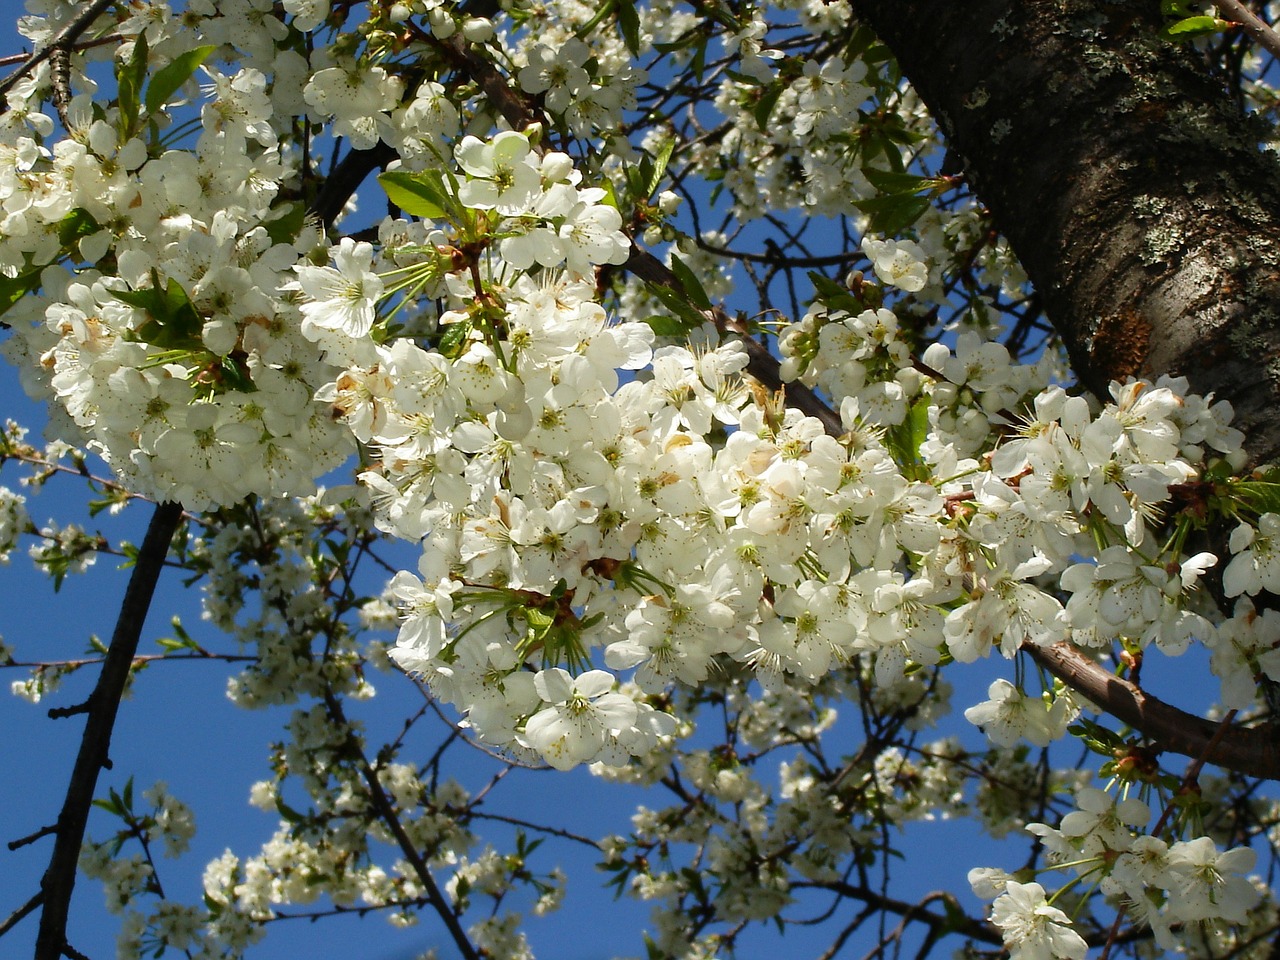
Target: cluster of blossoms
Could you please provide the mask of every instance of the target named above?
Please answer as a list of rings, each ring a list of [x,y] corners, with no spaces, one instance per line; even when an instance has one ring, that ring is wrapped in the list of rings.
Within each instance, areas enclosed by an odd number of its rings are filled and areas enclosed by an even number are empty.
[[[1074,811],[1063,817],[1057,828],[1033,822],[1027,829],[1040,837],[1049,854],[1049,866],[1073,870],[1080,882],[1105,871],[1099,880],[1103,892],[1152,929],[1158,946],[1171,952],[1179,947],[1172,930],[1179,925],[1210,925],[1219,920],[1247,928],[1252,910],[1263,900],[1259,889],[1244,877],[1254,866],[1257,854],[1246,846],[1221,851],[1208,836],[1170,842],[1140,831],[1152,819],[1149,805],[1135,797],[1119,800],[1098,788],[1086,787],[1077,791]],[[1066,912],[1052,904],[1068,887],[1048,899],[1042,884],[1021,882],[1000,870],[981,868],[969,872],[970,883],[978,897],[993,901],[991,916],[1013,958],[1058,957],[1082,960],[1088,950],[1085,941],[1072,929]]]
[[[55,428],[102,456],[131,491],[197,508],[313,494],[319,479],[360,450],[368,522],[422,549],[416,573],[397,572],[387,590],[401,621],[389,658],[458,710],[476,738],[512,757],[654,783],[685,727],[671,697],[732,676],[773,704],[734,733],[765,754],[784,728],[815,738],[830,718],[805,723],[817,694],[857,674],[870,705],[910,708],[920,729],[946,707],[942,681],[925,697],[919,670],[1068,641],[1086,651],[1207,648],[1227,707],[1256,708],[1261,681],[1280,682],[1280,613],[1256,610],[1253,597],[1280,593],[1280,515],[1242,503],[1226,557],[1188,552],[1182,507],[1244,464],[1229,405],[1189,393],[1186,380],[1128,381],[1097,402],[1059,386],[1053,356],[1021,365],[977,324],[922,349],[907,320],[918,305],[945,301],[940,247],[976,222],[973,211],[922,219],[918,241],[878,237],[859,201],[877,195],[878,158],[925,127],[920,105],[854,55],[795,62],[770,42],[761,12],[747,9],[719,38],[729,64],[714,102],[728,122],[720,133],[688,144],[688,170],[719,176],[739,222],[786,207],[855,219],[868,272],[820,288],[804,315],[778,332],[782,380],[812,387],[832,403],[838,428],[801,412],[748,374],[750,349],[685,285],[662,296],[614,276],[635,257],[630,234],[669,240],[678,196],[658,193],[666,130],[652,132],[643,162],[623,127],[645,77],[626,38],[535,17],[511,38],[437,0],[383,5],[359,42],[311,46],[302,38],[331,17],[324,0],[288,0],[280,11],[248,1],[184,16],[145,3],[121,22],[117,66],[135,92],[104,108],[78,59],[63,139],[37,106],[53,79],[46,65],[12,96],[0,130],[0,268],[25,294],[5,314],[14,331],[4,348],[33,394],[57,401]],[[729,836],[682,811],[637,816],[635,845],[698,844],[717,883],[714,908],[723,919],[775,918],[788,901],[791,871],[821,884],[883,825],[962,812],[961,747],[942,739],[915,753],[886,747],[844,780],[799,759],[785,766],[779,803],[729,758],[689,752],[688,781],[741,818]],[[354,770],[335,775],[353,732],[320,706],[296,711],[276,764],[305,783],[318,818],[366,818],[359,831],[310,836],[285,824],[256,857],[222,856],[205,875],[206,910],[133,914],[125,937],[194,950],[250,944],[277,905],[326,895],[341,908],[421,900],[423,885],[373,862],[365,829],[376,813]],[[228,686],[240,706],[371,695],[349,638],[331,625],[320,560],[299,550],[270,565],[256,548],[293,541],[325,511],[278,505],[193,545],[191,560],[210,581],[205,618],[254,647],[256,660]],[[1162,947],[1177,923],[1245,922],[1258,899],[1249,851],[1142,835],[1150,809],[1085,788],[1059,827],[1031,825],[1051,853],[1151,924]],[[305,211],[309,174],[291,131],[302,117],[361,151],[388,146],[396,155],[379,182],[402,215],[335,244]],[[425,789],[417,767],[388,763],[377,772],[416,844],[453,869],[451,897],[501,896],[523,864],[483,849],[450,816],[471,800],[452,784]],[[1037,694],[1001,679],[965,715],[996,747],[983,816],[1007,826],[1027,764],[1011,748],[1056,741],[1087,706],[1061,684]],[[1086,944],[1040,885],[985,870],[974,880],[1015,955],[1082,957]],[[483,136],[492,118],[450,71],[500,47],[513,98],[536,101],[545,121]],[[636,49],[667,45],[676,64],[705,59],[694,14],[661,1],[633,14]],[[636,876],[635,893],[670,906],[659,938],[672,953],[688,940],[680,870]],[[92,847],[84,865],[115,890],[114,909],[148,889],[151,866]],[[38,559],[49,567],[91,562],[78,527],[48,528]],[[476,943],[498,955],[528,952],[509,913],[475,928]],[[835,37],[850,24],[844,3],[799,3],[804,28]],[[849,122],[871,98],[894,100],[884,137],[849,137]],[[27,523],[22,498],[0,487],[0,561]],[[413,52],[450,50],[449,69],[404,70],[394,55]],[[725,282],[696,254],[670,266],[708,278],[698,293],[720,296]],[[187,829],[179,808],[158,794],[154,827],[172,837]],[[1229,614],[1212,611],[1198,582],[1220,564]],[[278,782],[254,788],[263,809],[283,809]],[[58,21],[32,18],[26,35],[47,42]],[[560,885],[553,876],[534,910],[553,909]],[[253,580],[261,610],[242,605]]]
[[[58,401],[68,435],[101,455],[133,490],[198,506],[234,502],[251,493],[274,496],[312,492],[315,478],[345,460],[351,449],[349,437],[313,399],[314,386],[333,376],[317,349],[304,338],[284,287],[293,265],[319,243],[318,230],[280,227],[295,207],[276,202],[288,170],[280,154],[266,78],[260,70],[246,65],[230,76],[205,67],[213,97],[200,111],[200,131],[193,147],[163,150],[148,144],[145,126],[171,123],[160,97],[103,111],[85,94],[73,98],[66,111],[69,135],[49,149],[30,131],[10,130],[0,191],[3,265],[39,291],[17,302],[7,317],[16,334],[4,345],[9,358],[44,375],[25,377],[28,388]],[[164,69],[191,42],[171,28],[163,36],[142,31],[119,55],[153,73]],[[72,274],[57,262],[64,257],[83,266]]]

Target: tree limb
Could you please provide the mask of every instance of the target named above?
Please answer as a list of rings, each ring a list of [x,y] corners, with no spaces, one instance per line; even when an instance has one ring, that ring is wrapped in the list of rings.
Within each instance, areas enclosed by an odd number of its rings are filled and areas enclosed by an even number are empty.
[[[79,855],[100,769],[109,764],[109,750],[116,715],[129,676],[145,618],[172,539],[183,514],[180,504],[160,503],[152,517],[133,570],[97,684],[90,697],[89,714],[55,831],[56,837],[50,862],[41,882],[42,910],[34,957],[38,960],[56,960],[69,953],[66,932],[70,902],[76,878]]]
[[[65,51],[82,34],[92,25],[95,20],[113,4],[116,0],[95,0],[86,10],[65,26],[53,37],[45,47],[27,57],[24,63],[0,82],[0,114],[9,110],[7,99],[3,96],[32,70],[49,58],[57,51]]]
[[[480,960],[480,956],[461,924],[457,912],[445,897],[435,880],[425,859],[405,830],[393,803],[381,785],[376,772],[369,763],[347,721],[340,702],[331,691],[325,690],[325,703],[332,720],[348,731],[347,748],[368,790],[371,803],[378,816],[387,827],[426,893],[426,898],[443,922],[464,960]]]
[[[1106,396],[1110,381],[1167,374],[1187,377],[1194,392],[1231,401],[1253,465],[1280,459],[1280,269],[1280,159],[1258,147],[1266,136],[1187,49],[1161,39],[1159,6],[1152,0],[854,0],[855,13],[884,41],[964,163],[965,175],[1011,244],[1069,351],[1076,375],[1095,395]]]
[[[1048,671],[1108,713],[1141,733],[1161,749],[1206,761],[1249,776],[1280,780],[1280,730],[1274,722],[1252,727],[1231,726],[1223,732],[1219,723],[1183,711],[1149,695],[1128,681],[1116,676],[1068,643],[1061,642],[1046,648],[1024,643],[1022,649]]]
[[[1239,0],[1214,0],[1220,14],[1233,18],[1247,34],[1274,56],[1280,57],[1280,34]]]

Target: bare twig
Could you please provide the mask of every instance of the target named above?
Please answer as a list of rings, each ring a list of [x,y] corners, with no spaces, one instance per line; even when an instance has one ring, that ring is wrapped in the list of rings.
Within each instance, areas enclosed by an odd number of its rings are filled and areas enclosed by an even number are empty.
[[[109,763],[111,737],[122,694],[129,677],[145,618],[174,533],[183,515],[180,504],[166,502],[157,507],[142,543],[121,607],[113,636],[97,683],[91,697],[89,714],[55,831],[56,837],[50,863],[41,882],[43,904],[34,960],[58,960],[71,952],[65,936],[80,849],[100,770]]]
[[[977,942],[999,945],[1003,943],[1000,933],[992,924],[970,918],[959,908],[953,895],[943,892],[928,893],[917,904],[888,897],[879,892],[842,881],[802,881],[793,884],[793,888],[811,888],[831,891],[843,896],[863,902],[873,909],[893,913],[907,920],[922,923],[929,927],[959,933]],[[932,901],[939,901],[951,908],[944,914],[930,911],[927,907]]]
[[[0,936],[2,936],[38,907],[42,901],[43,893],[36,893],[24,904],[11,913],[0,925]]]
[[[1241,28],[1274,56],[1280,57],[1280,34],[1239,0],[1214,0],[1219,12],[1240,24]]]
[[[55,833],[57,829],[56,825],[46,825],[28,835],[9,842],[7,845],[9,850],[14,851],[24,846],[31,844],[45,836]]]
[[[24,63],[0,82],[0,98],[4,95],[32,70],[51,57],[57,50],[65,50],[75,42],[77,38],[89,28],[97,18],[113,4],[116,0],[94,0],[85,11],[65,26],[53,37],[45,47],[29,56]],[[8,108],[7,99],[0,102],[0,113],[6,112]]]
[[[425,859],[405,830],[394,805],[387,795],[354,735],[348,735],[347,746],[351,757],[365,782],[373,808],[389,830],[423,888],[432,907],[443,922],[464,960],[479,960],[480,956],[461,924],[458,915],[437,884]],[[342,705],[331,691],[325,690],[325,703],[333,721],[349,729]]]

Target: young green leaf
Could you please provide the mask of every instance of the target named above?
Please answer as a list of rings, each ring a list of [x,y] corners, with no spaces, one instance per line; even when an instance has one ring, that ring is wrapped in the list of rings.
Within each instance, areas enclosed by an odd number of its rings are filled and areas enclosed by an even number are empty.
[[[673,254],[671,258],[671,269],[679,281],[684,291],[697,307],[703,310],[712,310],[712,305],[708,295],[700,281],[691,269],[677,256]]]
[[[644,195],[645,199],[651,197],[658,189],[665,177],[665,172],[675,148],[675,139],[667,139],[659,150],[653,161],[652,167],[648,172]]]
[[[127,62],[116,62],[116,72],[120,126],[119,132],[122,143],[134,134],[137,124],[141,103],[141,93],[146,74],[148,55],[145,34],[137,34],[131,57]]]
[[[406,214],[426,219],[438,220],[446,217],[446,212],[452,205],[452,198],[444,187],[442,175],[436,171],[413,173],[396,171],[380,174],[378,180],[390,201]]]
[[[1209,16],[1190,16],[1167,25],[1159,33],[1164,39],[1176,42],[1185,42],[1200,37],[1223,32],[1235,26],[1232,22]]]
[[[707,319],[681,293],[661,284],[649,284],[649,288],[667,308],[689,324],[688,329],[694,329],[702,325]]]
[[[887,195],[854,202],[856,206],[869,216],[868,231],[892,236],[900,234],[912,226],[930,207],[930,199],[926,196],[904,195]]]
[[[7,277],[0,274],[0,315],[2,315],[23,297],[39,288],[44,266],[30,269],[19,274],[15,277]]]
[[[184,52],[155,74],[147,86],[145,102],[148,113],[154,114],[164,106],[178,89],[182,87],[204,61],[217,49],[217,45],[203,45]]]
[[[80,239],[98,232],[100,226],[91,214],[83,208],[77,207],[65,216],[58,222],[58,235],[61,246],[67,251]]]
[[[773,81],[764,89],[752,112],[760,131],[766,131],[772,113],[777,103],[787,86],[783,81]]]
[[[635,0],[615,0],[618,23],[625,44],[629,52],[634,56],[639,54],[640,45],[639,18]]]

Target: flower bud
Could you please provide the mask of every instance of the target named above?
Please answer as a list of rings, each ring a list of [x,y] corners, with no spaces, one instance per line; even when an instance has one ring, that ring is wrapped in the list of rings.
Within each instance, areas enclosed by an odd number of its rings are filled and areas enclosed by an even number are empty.
[[[493,24],[490,20],[483,18],[470,18],[463,24],[462,31],[464,38],[469,42],[478,44],[487,42],[495,36],[495,29]]]
[[[427,14],[432,34],[438,39],[443,40],[450,38],[457,30],[457,24],[447,11],[440,8],[434,8]]]

